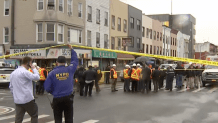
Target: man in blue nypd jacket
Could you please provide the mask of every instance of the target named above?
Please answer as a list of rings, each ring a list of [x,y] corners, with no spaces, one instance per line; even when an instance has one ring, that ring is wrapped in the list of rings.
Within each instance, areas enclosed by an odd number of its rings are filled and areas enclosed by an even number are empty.
[[[53,95],[53,104],[52,106],[54,115],[55,123],[62,123],[62,115],[64,111],[65,122],[68,123],[73,123],[73,102],[74,94],[72,94],[73,90],[74,83],[73,80],[73,76],[76,70],[78,64],[78,60],[76,52],[73,50],[71,45],[68,45],[71,50],[71,64],[67,67],[65,67],[66,59],[64,56],[59,56],[57,60],[57,67],[52,70],[49,74],[44,84],[44,86],[45,90]]]

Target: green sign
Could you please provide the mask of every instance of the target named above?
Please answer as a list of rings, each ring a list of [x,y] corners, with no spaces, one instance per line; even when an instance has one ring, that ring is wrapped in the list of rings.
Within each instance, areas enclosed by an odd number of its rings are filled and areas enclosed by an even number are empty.
[[[117,54],[113,52],[103,51],[96,50],[92,50],[92,57],[99,58],[117,58]]]

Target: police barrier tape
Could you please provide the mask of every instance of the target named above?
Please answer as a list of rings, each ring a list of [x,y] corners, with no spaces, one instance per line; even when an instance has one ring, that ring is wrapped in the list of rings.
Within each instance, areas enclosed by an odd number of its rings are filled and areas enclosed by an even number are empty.
[[[86,49],[96,50],[112,52],[126,54],[138,56],[152,57],[154,58],[170,60],[177,61],[185,62],[189,62],[201,64],[207,65],[218,66],[218,62],[212,61],[201,60],[195,59],[186,58],[176,57],[169,56],[157,55],[141,53],[131,52],[127,51],[115,50],[109,49],[99,48],[84,46],[77,45],[73,45],[69,44],[73,47],[81,48]],[[15,56],[23,54],[25,54],[37,51],[44,50],[52,48],[54,48],[69,45],[67,44],[63,44],[59,45],[43,48],[29,51],[18,53],[8,55],[0,56],[0,59],[8,57]]]

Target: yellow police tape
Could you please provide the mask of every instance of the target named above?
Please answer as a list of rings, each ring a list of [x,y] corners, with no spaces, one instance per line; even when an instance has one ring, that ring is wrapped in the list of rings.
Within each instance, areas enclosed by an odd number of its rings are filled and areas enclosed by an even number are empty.
[[[201,64],[208,65],[218,66],[218,62],[212,61],[201,60],[195,59],[186,58],[176,57],[169,56],[157,55],[141,53],[125,51],[117,50],[108,49],[100,48],[90,47],[78,45],[72,45],[72,47],[82,48],[84,49],[88,49],[104,51],[119,53],[132,55],[139,56],[151,57],[161,59],[172,60],[174,61],[189,62]],[[44,50],[52,48],[54,48],[68,45],[66,44],[63,44],[59,45],[43,48],[29,51],[18,53],[8,55],[0,56],[0,59],[6,58],[7,57],[16,56],[18,55],[25,54],[37,51]]]

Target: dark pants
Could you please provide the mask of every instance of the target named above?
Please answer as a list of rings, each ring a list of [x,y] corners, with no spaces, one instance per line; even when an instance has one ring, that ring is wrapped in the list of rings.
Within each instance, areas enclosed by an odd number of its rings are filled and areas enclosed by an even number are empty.
[[[150,90],[151,92],[151,80],[147,80],[146,83],[146,88],[147,94]]]
[[[109,75],[106,74],[106,84],[109,84]]]
[[[53,111],[54,115],[55,123],[62,123],[62,118],[63,116],[62,115],[64,111],[65,123],[73,123],[73,105],[74,95],[69,95],[71,96],[67,96],[59,98],[53,98]]]
[[[172,83],[173,84],[174,75],[168,75],[166,81],[166,89],[168,89],[172,90],[172,85],[173,87]]]
[[[25,104],[15,104],[16,106],[16,114],[15,123],[22,123],[24,115],[25,115],[25,111],[26,112],[30,115],[31,119],[31,123],[38,123],[38,107],[36,103],[35,104],[35,100],[31,101]]]
[[[80,96],[83,96],[84,92],[85,82],[83,81],[81,82],[80,83]]]
[[[100,90],[99,84],[99,80],[97,81],[95,81],[96,92],[99,92]]]
[[[44,94],[44,81],[39,81],[39,86],[37,92],[37,93],[41,93]]]
[[[111,90],[112,92],[116,91],[116,89],[117,79],[111,79],[111,83],[112,81],[111,86]]]
[[[130,83],[130,79],[124,79],[124,91],[129,91],[130,89],[129,90]]]
[[[153,79],[154,89],[155,93],[156,92],[158,91],[158,87],[159,83],[158,79]]]
[[[164,79],[162,76],[159,80],[159,89],[163,87],[163,83]]]
[[[135,80],[132,80],[132,92],[135,92],[133,91],[137,92],[137,82],[139,81]]]
[[[85,95],[86,97],[88,92],[90,97],[92,95],[92,91],[94,83],[95,82],[90,82],[92,83],[85,83]]]

